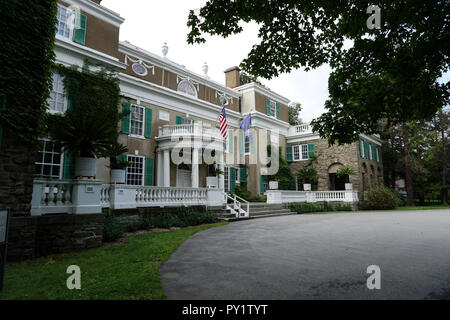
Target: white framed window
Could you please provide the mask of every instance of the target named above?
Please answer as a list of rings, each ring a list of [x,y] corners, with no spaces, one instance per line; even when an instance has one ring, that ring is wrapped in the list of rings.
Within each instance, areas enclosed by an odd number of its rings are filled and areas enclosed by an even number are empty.
[[[271,100],[270,101],[270,106],[269,113],[268,115],[272,117],[276,117],[276,102]]]
[[[127,167],[126,171],[127,177],[127,184],[130,185],[143,185],[144,183],[144,157],[140,156],[127,155],[127,159],[131,164]]]
[[[65,92],[64,81],[64,77],[57,73],[53,73],[52,90],[48,99],[49,109],[49,113],[64,113],[67,109],[67,98]]]
[[[293,160],[296,161],[300,160],[301,159],[300,156],[300,147],[299,145],[295,145],[294,147],[293,145]]]
[[[244,154],[246,155],[250,154],[250,135],[244,135]]]
[[[224,167],[224,187],[225,191],[230,191],[229,174],[229,167]]]
[[[57,28],[56,34],[65,38],[72,39],[73,32],[74,18],[74,12],[68,8],[58,4],[57,7]]]
[[[63,149],[59,145],[52,141],[48,140],[43,140],[43,149],[38,151],[38,161],[35,162],[35,172],[39,175],[45,177],[49,177],[57,179],[62,179],[63,155]]]
[[[309,158],[308,155],[308,145],[306,144],[302,145],[301,144],[302,156],[302,160],[307,160]]]
[[[308,145],[306,144],[302,144],[304,145],[297,145],[293,146],[293,160],[295,161],[308,160],[309,157],[308,152]]]
[[[193,120],[186,118],[182,117],[184,118],[181,118],[181,124],[192,124],[192,122]]]
[[[130,110],[130,135],[139,137],[143,137],[144,135],[144,122],[145,108],[137,105],[131,105]]]

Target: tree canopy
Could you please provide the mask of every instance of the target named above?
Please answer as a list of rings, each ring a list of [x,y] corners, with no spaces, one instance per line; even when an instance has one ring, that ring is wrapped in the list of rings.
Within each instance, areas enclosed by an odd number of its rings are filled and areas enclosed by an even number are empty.
[[[306,71],[328,63],[333,70],[329,78],[329,98],[325,104],[326,112],[312,122],[314,130],[331,143],[348,143],[356,140],[361,132],[370,134],[378,132],[380,120],[387,120],[389,125],[401,124],[410,121],[429,119],[443,106],[450,103],[450,82],[441,83],[437,80],[449,70],[450,18],[450,2],[446,0],[381,0],[377,3],[381,10],[381,27],[372,29],[367,27],[369,1],[317,0],[209,0],[201,9],[190,11],[188,22],[190,29],[187,40],[191,44],[205,42],[204,34],[219,35],[225,37],[241,32],[243,28],[242,22],[256,22],[259,26],[259,43],[254,44],[246,59],[240,65],[250,75],[269,79],[302,66]]]

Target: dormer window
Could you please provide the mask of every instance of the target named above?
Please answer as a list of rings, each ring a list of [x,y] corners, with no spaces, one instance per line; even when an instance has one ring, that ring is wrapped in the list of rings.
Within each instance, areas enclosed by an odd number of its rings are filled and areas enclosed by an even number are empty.
[[[197,91],[195,87],[191,81],[187,79],[183,79],[178,85],[177,91],[180,92],[184,93],[191,96],[197,97]]]

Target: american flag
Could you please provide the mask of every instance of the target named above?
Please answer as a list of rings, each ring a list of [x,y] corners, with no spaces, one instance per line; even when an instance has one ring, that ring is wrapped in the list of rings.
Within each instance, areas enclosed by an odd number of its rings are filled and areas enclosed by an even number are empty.
[[[225,107],[223,104],[223,107],[218,119],[219,120],[220,128],[220,134],[226,139],[228,136],[227,120],[226,119]]]

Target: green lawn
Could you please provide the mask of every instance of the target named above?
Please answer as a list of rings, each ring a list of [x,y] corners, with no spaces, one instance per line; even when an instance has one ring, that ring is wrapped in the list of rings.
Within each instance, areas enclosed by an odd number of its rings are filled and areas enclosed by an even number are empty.
[[[159,277],[159,268],[180,245],[193,234],[199,231],[227,224],[226,222],[216,224],[204,225],[163,232],[154,232],[129,236],[124,244],[105,246],[78,252],[56,255],[7,265],[3,291],[0,295],[0,299],[165,299]],[[69,276],[66,272],[68,265],[78,265],[81,270],[81,290],[69,290],[66,286],[66,281]]]
[[[399,207],[395,210],[419,210],[436,209],[450,209],[450,205],[435,205],[431,206],[407,206]]]

